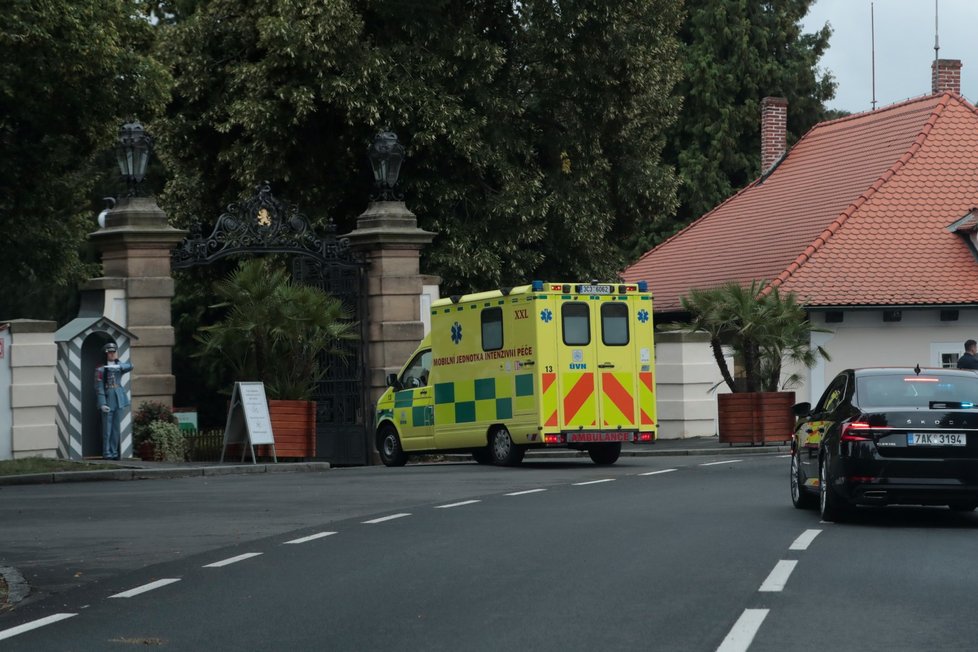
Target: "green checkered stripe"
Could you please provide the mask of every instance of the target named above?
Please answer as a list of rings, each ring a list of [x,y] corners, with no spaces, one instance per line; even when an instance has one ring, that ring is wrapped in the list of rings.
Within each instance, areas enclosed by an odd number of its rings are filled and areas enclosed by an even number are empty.
[[[413,406],[414,392],[408,391],[395,393],[395,401],[394,406],[395,410],[383,410],[378,412],[378,422],[385,416],[389,416],[392,420],[396,420],[394,415],[396,409],[410,408],[410,416],[409,421],[411,426],[417,427],[431,424],[432,406]]]
[[[480,421],[495,421],[513,418],[514,406],[519,410],[532,409],[534,386],[532,374],[520,374],[515,377],[515,383],[511,383],[509,379],[485,378],[449,383],[435,383],[435,395],[434,416],[436,424],[469,423]]]

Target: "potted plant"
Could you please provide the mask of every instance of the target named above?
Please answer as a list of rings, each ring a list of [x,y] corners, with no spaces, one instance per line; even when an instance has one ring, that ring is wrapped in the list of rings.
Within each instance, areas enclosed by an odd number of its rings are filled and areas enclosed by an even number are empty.
[[[776,287],[755,281],[747,287],[731,281],[719,287],[692,290],[682,300],[683,307],[692,316],[688,328],[707,332],[713,354],[723,378],[731,393],[718,395],[718,434],[721,442],[736,443],[741,442],[760,443],[789,440],[794,426],[794,392],[785,390],[801,380],[797,373],[783,374],[786,365],[802,365],[810,369],[821,359],[831,359],[825,348],[812,343],[812,332],[830,332],[812,325],[803,306],[798,303],[793,293],[781,294]],[[731,347],[740,375],[736,378],[729,368],[723,353],[723,346]]]
[[[172,411],[166,404],[156,401],[143,401],[133,415],[133,451],[142,459],[147,460],[156,459],[154,445],[151,436],[151,425],[158,422],[177,425],[178,422]]]
[[[195,338],[201,346],[197,355],[225,368],[236,381],[260,381],[264,383],[278,457],[315,457],[315,405],[311,400],[316,384],[326,373],[325,356],[346,354],[343,342],[359,339],[358,324],[340,301],[318,288],[293,281],[284,268],[274,265],[266,259],[250,259],[243,262],[225,279],[217,283],[214,289],[221,301],[210,308],[225,310],[224,317],[212,325],[200,328]]]
[[[148,425],[149,438],[153,451],[153,459],[158,461],[177,462],[185,462],[186,448],[186,441],[176,422],[154,421]]]

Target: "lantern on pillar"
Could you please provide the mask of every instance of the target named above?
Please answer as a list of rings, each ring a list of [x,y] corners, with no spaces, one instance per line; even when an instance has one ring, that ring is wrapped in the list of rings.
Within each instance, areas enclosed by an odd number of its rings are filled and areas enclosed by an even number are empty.
[[[137,120],[123,125],[120,129],[116,153],[122,179],[126,185],[129,198],[137,195],[145,176],[152,147],[152,138]]]
[[[393,192],[397,182],[401,165],[404,159],[405,149],[398,141],[396,134],[386,131],[378,134],[369,149],[368,154],[374,176],[375,198],[384,201],[400,200],[402,197]]]

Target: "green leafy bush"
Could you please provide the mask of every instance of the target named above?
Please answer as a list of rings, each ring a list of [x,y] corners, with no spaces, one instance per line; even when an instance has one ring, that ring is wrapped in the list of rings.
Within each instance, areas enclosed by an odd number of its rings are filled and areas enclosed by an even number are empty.
[[[154,459],[158,461],[181,462],[185,460],[186,442],[177,424],[159,420],[151,422],[148,426],[148,441],[152,443],[154,450]]]
[[[179,424],[171,409],[161,402],[149,401],[145,401],[140,404],[138,409],[133,416],[133,433],[134,447],[137,448],[144,442],[150,440],[150,425],[155,422],[160,422],[174,424]]]

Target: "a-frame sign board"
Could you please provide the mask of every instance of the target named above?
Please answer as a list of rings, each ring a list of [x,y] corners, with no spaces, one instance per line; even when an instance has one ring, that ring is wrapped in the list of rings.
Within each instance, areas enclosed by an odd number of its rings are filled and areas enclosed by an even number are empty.
[[[273,434],[263,382],[236,382],[231,399],[224,436],[221,458],[222,463],[229,444],[242,444],[241,462],[244,461],[246,449],[251,451],[252,462],[256,463],[254,447],[258,445],[270,445],[274,462],[277,463]]]

